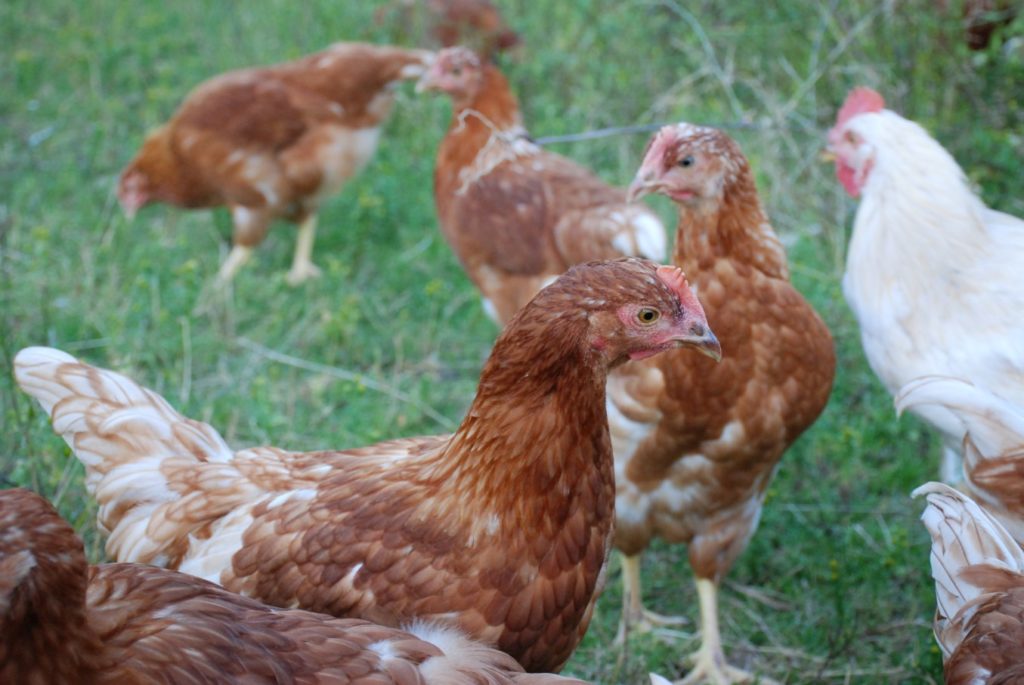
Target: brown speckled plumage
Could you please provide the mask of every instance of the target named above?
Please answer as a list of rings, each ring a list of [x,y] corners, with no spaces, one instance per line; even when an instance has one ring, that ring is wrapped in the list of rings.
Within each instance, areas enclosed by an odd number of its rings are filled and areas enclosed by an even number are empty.
[[[698,191],[698,199],[681,205],[674,262],[688,273],[723,347],[723,360],[719,365],[699,356],[670,353],[646,361],[630,363],[614,372],[608,399],[624,406],[626,415],[654,429],[634,451],[615,455],[624,462],[627,479],[619,495],[639,507],[648,492],[667,481],[693,493],[682,511],[671,511],[653,501],[644,520],[617,524],[616,545],[629,555],[642,551],[654,535],[690,544],[690,558],[697,576],[719,580],[745,545],[756,522],[756,510],[749,516],[729,516],[728,511],[753,500],[759,503],[782,452],[815,420],[825,406],[831,387],[835,363],[831,337],[823,322],[789,281],[785,255],[761,207],[750,168],[735,142],[719,131],[693,127],[676,136],[673,128],[659,136],[673,135],[672,144],[662,143],[664,168],[671,168],[686,154],[698,157],[694,170],[708,186]],[[723,431],[732,424],[741,432],[723,442]],[[700,460],[699,467],[689,469],[690,454]]]
[[[562,683],[578,685],[582,682],[552,675],[530,676],[508,655],[470,642],[453,630],[419,625],[411,633],[356,619],[338,619],[305,611],[273,609],[202,580],[166,569],[133,564],[106,564],[87,568],[81,541],[45,500],[26,490],[0,491],[0,570],[21,572],[0,574],[0,681],[14,685],[173,684],[183,685],[230,682],[292,684],[349,683],[411,685],[454,682],[493,685],[501,683]]]
[[[280,65],[231,71],[199,84],[186,98],[168,122],[148,135],[139,152],[122,172],[118,190],[123,206],[131,213],[151,202],[163,202],[184,208],[229,207],[233,214],[235,246],[253,247],[263,241],[273,219],[301,222],[316,214],[320,204],[366,164],[375,150],[378,132],[394,101],[393,87],[403,80],[418,77],[434,57],[431,52],[357,43],[338,43],[320,52]]]
[[[965,637],[944,668],[947,685],[972,685],[978,682],[979,674],[990,674],[984,682],[988,685],[1018,685],[1024,682],[1024,576],[1017,574],[1012,580],[1012,585],[1007,587],[1005,581],[987,583],[991,593],[980,598],[972,609],[972,617],[965,627]],[[975,569],[975,574],[984,573],[991,574],[992,580],[997,580],[1002,574],[999,569],[980,569]]]
[[[606,370],[635,352],[711,343],[704,316],[676,270],[671,286],[649,261],[627,260],[577,266],[543,291],[508,324],[482,372],[478,394],[455,435],[407,439],[355,450],[293,453],[267,446],[233,452],[210,426],[181,417],[161,398],[118,374],[89,367],[56,350],[29,347],[15,359],[17,382],[52,414],[54,424],[87,466],[87,485],[100,501],[100,525],[111,533],[107,550],[116,560],[164,564],[223,584],[227,588],[278,605],[364,618],[392,626],[416,618],[452,621],[472,636],[505,650],[531,671],[552,671],[562,666],[587,628],[611,536],[614,490],[604,399]],[[639,302],[665,313],[650,327],[622,317]]]
[[[766,489],[783,453],[824,409],[832,384],[835,360],[831,336],[823,321],[790,282],[785,253],[760,204],[749,165],[736,143],[719,130],[681,124],[664,128],[652,139],[631,191],[665,193],[679,205],[679,221],[673,262],[688,273],[722,345],[723,360],[717,365],[704,358],[670,353],[615,369],[609,380],[609,415],[616,468],[616,547],[629,557],[639,556],[654,536],[688,545],[689,560],[701,589],[711,595],[755,531]],[[706,634],[697,669],[721,669],[724,662],[716,635]],[[631,610],[624,615],[624,629],[634,617],[639,601],[633,565],[624,573]],[[718,633],[716,628],[704,611],[704,633]]]
[[[502,325],[543,286],[574,263],[633,255],[661,261],[666,258],[664,229],[654,213],[641,205],[628,203],[624,189],[612,187],[575,162],[534,145],[524,130],[518,104],[503,74],[493,65],[484,63],[462,47],[442,51],[420,85],[448,93],[453,99],[453,120],[438,150],[434,176],[436,210],[441,230],[469,276],[484,297],[489,313]]]

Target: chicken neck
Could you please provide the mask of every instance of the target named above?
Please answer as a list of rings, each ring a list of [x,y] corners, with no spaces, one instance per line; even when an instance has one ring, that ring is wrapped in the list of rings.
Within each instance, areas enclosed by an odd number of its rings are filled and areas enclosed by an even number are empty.
[[[992,242],[985,225],[985,206],[970,189],[959,166],[947,152],[916,125],[892,115],[887,126],[878,126],[877,157],[868,178],[856,216],[847,256],[844,290],[855,309],[871,311],[893,297],[893,283],[898,280],[904,302],[922,302],[915,297],[920,294],[929,300],[948,296],[956,299],[964,270],[984,257]]]
[[[178,154],[173,137],[173,128],[162,127],[148,137],[133,166],[144,171],[154,189],[152,199],[185,208],[203,208],[215,206],[221,202],[218,192],[203,181],[203,176],[182,156]]]
[[[715,261],[722,259],[743,263],[755,268],[774,278],[788,279],[788,270],[785,252],[779,240],[772,230],[758,198],[755,185],[748,166],[744,163],[740,173],[725,185],[720,196],[715,198],[699,198],[680,206],[674,259],[674,263],[688,271],[694,271],[694,278],[699,282],[703,272],[711,270]]]
[[[496,134],[507,136],[510,142],[519,137],[525,137],[518,103],[505,78],[495,67],[489,65],[484,68],[483,79],[479,88],[473,95],[456,100],[453,104],[453,115],[451,124],[438,153],[435,181],[439,190],[444,189],[445,196],[454,191],[461,171],[472,163]]]
[[[481,375],[478,393],[463,422],[430,470],[434,478],[440,478],[459,507],[473,517],[492,512],[508,524],[510,516],[519,521],[547,518],[555,535],[560,529],[560,522],[582,507],[595,525],[610,526],[613,502],[613,472],[605,406],[606,363],[581,343],[587,319],[572,312],[561,315],[562,323],[535,327],[524,317],[515,320],[498,341]]]

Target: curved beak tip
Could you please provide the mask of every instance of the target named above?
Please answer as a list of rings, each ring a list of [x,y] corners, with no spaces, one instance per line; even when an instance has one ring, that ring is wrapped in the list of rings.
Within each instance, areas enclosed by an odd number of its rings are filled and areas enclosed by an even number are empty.
[[[634,180],[627,189],[627,200],[630,202],[634,202],[650,192],[647,184],[639,180]]]
[[[722,352],[720,342],[710,329],[706,329],[704,333],[699,335],[692,335],[680,340],[680,347],[692,347],[697,351],[713,359],[717,362],[720,362],[722,358]]]
[[[709,331],[702,342],[698,345],[698,349],[704,354],[712,358],[716,362],[720,362],[722,358],[722,352],[720,344],[716,336]]]
[[[722,344],[718,341],[718,337],[714,334],[710,328],[706,328],[704,333],[693,341],[694,345],[701,354],[706,354],[717,361],[722,361]]]

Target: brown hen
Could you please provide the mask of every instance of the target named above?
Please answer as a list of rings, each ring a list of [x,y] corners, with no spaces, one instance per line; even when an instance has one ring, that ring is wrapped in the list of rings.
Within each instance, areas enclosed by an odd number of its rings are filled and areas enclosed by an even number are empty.
[[[324,51],[281,65],[228,72],[202,83],[189,94],[171,120],[148,135],[140,151],[121,173],[118,189],[119,200],[129,217],[150,202],[163,202],[184,208],[229,207],[233,222],[233,248],[217,275],[221,283],[230,280],[263,240],[273,220],[283,219],[300,225],[292,267],[286,279],[293,285],[320,273],[311,260],[318,206],[365,166],[376,149],[381,127],[394,102],[394,87],[403,80],[419,77],[433,58],[432,52],[356,43],[337,43]]]
[[[179,415],[159,396],[119,374],[88,366],[55,349],[26,348],[14,360],[19,386],[38,399],[86,469],[86,487],[100,502],[99,524],[110,535],[106,551],[117,560],[158,564],[193,574],[266,602],[398,626],[415,618],[451,622],[471,636],[509,653],[529,671],[555,671],[566,661],[586,629],[611,539],[614,487],[604,392],[609,367],[684,345],[718,355],[718,344],[679,269],[639,260],[583,264],[562,276],[521,310],[498,339],[481,375],[478,394],[454,435],[401,439],[355,450],[294,453],[267,446],[233,452],[212,427]]]
[[[422,18],[416,16],[422,10],[426,15],[427,30],[434,43],[446,47],[461,45],[471,48],[485,59],[493,58],[496,54],[514,47],[520,43],[520,36],[506,24],[497,7],[489,0],[395,0],[375,10],[374,17],[378,24],[383,23],[385,16],[397,8],[400,21],[407,30]]]
[[[453,100],[453,120],[438,152],[434,176],[436,209],[442,232],[484,300],[485,311],[499,324],[505,324],[537,291],[575,263],[635,255],[663,262],[666,250],[665,230],[655,214],[644,206],[628,202],[625,190],[611,187],[573,161],[544,150],[531,142],[523,126],[516,99],[501,71],[463,47],[443,50],[417,87],[446,92]]]
[[[21,685],[74,685],[150,683],[198,684],[231,682],[295,684],[360,683],[407,685],[454,682],[480,685],[560,683],[582,685],[582,681],[551,675],[528,675],[509,655],[468,640],[452,628],[417,624],[407,632],[355,619],[339,619],[300,610],[278,610],[229,592],[209,582],[182,573],[136,564],[87,565],[81,540],[45,499],[27,490],[0,491],[0,682]]]
[[[622,634],[634,623],[659,618],[642,610],[638,558],[654,536],[688,544],[689,559],[697,580],[702,622],[702,644],[687,681],[733,682],[750,676],[726,664],[717,625],[717,587],[755,531],[768,484],[784,451],[821,414],[831,390],[835,361],[831,336],[824,323],[790,282],[785,253],[762,208],[749,165],[736,143],[719,130],[682,124],[662,128],[652,139],[630,192],[635,195],[659,191],[677,203],[679,214],[674,263],[691,273],[727,357],[718,367],[698,358],[672,354],[619,368],[609,376],[608,407],[616,469],[616,546],[623,554],[624,604]]]

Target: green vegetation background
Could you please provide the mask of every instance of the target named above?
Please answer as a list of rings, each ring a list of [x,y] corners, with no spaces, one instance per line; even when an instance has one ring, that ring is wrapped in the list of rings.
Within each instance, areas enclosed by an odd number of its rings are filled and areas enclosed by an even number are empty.
[[[496,332],[436,227],[431,187],[434,152],[448,124],[449,102],[403,88],[375,161],[323,210],[315,257],[325,276],[295,290],[284,284],[295,231],[276,227],[223,303],[211,298],[211,280],[226,250],[230,226],[227,214],[147,208],[131,223],[121,217],[113,192],[117,175],[149,129],[167,118],[191,86],[226,69],[298,57],[341,39],[415,44],[422,34],[419,20],[401,23],[393,10],[375,25],[376,3],[353,0],[278,0],[261,2],[9,0],[0,5],[0,371],[0,476],[3,486],[28,486],[55,500],[85,538],[93,560],[104,558],[91,502],[84,493],[81,468],[35,406],[16,390],[8,370],[15,350],[30,344],[55,345],[98,365],[115,368],[164,394],[182,413],[214,424],[234,446],[271,443],[296,449],[357,446],[390,437],[447,431],[461,418]],[[765,204],[788,249],[796,282],[833,328],[840,361],[835,391],[825,415],[786,456],[771,488],[759,531],[727,579],[722,596],[722,625],[731,660],[787,683],[935,683],[942,665],[929,628],[935,600],[928,570],[928,544],[909,490],[938,474],[937,440],[912,418],[899,419],[862,357],[857,329],[839,289],[854,206],[818,158],[826,131],[849,86],[866,83],[882,91],[893,108],[923,123],[955,154],[990,205],[1024,216],[1020,182],[1024,128],[1024,27],[1020,21],[1002,33],[1009,43],[975,55],[965,50],[956,13],[939,15],[930,0],[801,2],[630,0],[497,2],[525,41],[518,54],[502,60],[534,136],[543,136],[625,124],[682,120],[730,126],[754,165]],[[697,611],[684,548],[658,544],[644,559],[648,604],[660,612],[686,615],[691,623],[670,634],[635,636],[622,656],[612,645],[620,599],[617,559],[589,635],[566,671],[601,683],[644,683],[647,670],[678,675],[683,655],[695,649]],[[624,135],[554,147],[620,185],[629,182],[645,143],[645,135]],[[657,197],[652,203],[674,227],[671,205]]]

